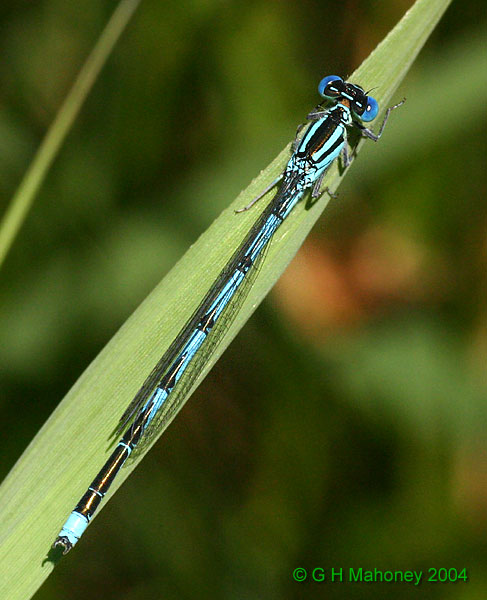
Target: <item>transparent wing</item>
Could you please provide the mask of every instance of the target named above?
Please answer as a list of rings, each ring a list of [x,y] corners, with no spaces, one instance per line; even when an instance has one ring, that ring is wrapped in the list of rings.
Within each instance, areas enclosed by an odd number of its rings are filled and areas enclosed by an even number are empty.
[[[131,460],[148,447],[171,420],[187,398],[190,391],[233,322],[248,293],[264,259],[272,236],[272,232],[253,264],[240,283],[229,286],[225,295],[228,299],[228,303],[224,301],[225,307],[215,324],[161,407],[150,423],[131,455]],[[152,395],[181,353],[200,322],[224,287],[228,283],[238,264],[277,206],[286,204],[282,197],[285,196],[295,203],[302,193],[288,180],[280,189],[273,200],[255,223],[239,248],[228,262],[200,304],[174,341],[154,368],[124,413],[115,433],[122,433],[138,416]]]

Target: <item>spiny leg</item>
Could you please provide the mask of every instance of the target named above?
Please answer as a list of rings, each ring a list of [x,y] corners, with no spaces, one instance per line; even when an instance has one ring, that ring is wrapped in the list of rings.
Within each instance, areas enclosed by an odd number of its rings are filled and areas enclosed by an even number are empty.
[[[244,212],[248,210],[274,187],[279,183],[283,177],[285,173],[282,173],[274,180],[257,196],[251,200],[251,202],[244,207],[233,211],[236,213],[240,213]]]
[[[340,153],[343,169],[345,169],[349,167],[352,161],[352,158],[348,151],[348,144],[346,140],[345,142]],[[352,154],[353,156],[353,152],[352,150]]]
[[[293,154],[296,150],[300,142],[299,134],[303,128],[306,124],[307,123],[301,123],[297,128],[294,139],[292,143],[292,152]]]
[[[354,121],[354,125],[356,125],[360,131],[362,136],[370,139],[374,141],[378,141],[382,134],[389,117],[390,113],[395,109],[402,105],[406,100],[405,98],[398,103],[388,108],[386,112],[378,133],[376,135],[373,131]]]
[[[330,191],[328,187],[325,187],[322,191],[320,190],[323,179],[326,173],[326,169],[318,178],[313,185],[311,195],[313,199],[319,198],[322,194],[327,193],[331,198],[336,199],[339,195]]]
[[[319,104],[306,116],[306,120],[310,120],[312,121],[319,120],[329,113],[327,110],[323,109],[323,104],[327,103],[329,101],[325,100]]]

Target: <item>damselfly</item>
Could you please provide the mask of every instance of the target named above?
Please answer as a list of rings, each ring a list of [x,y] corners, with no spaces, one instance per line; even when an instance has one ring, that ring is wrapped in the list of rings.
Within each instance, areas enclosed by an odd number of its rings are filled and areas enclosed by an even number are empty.
[[[377,141],[381,136],[390,113],[405,101],[388,108],[377,135],[360,122],[370,122],[377,116],[379,108],[377,101],[366,93],[360,86],[344,81],[339,76],[328,76],[321,80],[317,90],[325,100],[306,117],[311,122],[301,139],[296,138],[292,155],[282,175],[251,203],[240,210],[247,210],[261,197],[281,180],[281,184],[274,198],[257,220],[237,250],[230,259],[197,308],[150,374],[121,418],[117,431],[122,437],[108,460],[95,478],[66,521],[53,545],[61,548],[65,554],[76,544],[119,471],[132,453],[146,447],[160,429],[162,424],[170,420],[206,364],[208,359],[229,327],[244,299],[252,279],[273,235],[309,188],[313,198],[319,197],[323,176],[332,162],[341,154],[344,168],[350,164],[347,140],[347,127],[354,126],[362,136]],[[326,109],[321,106],[326,102],[331,102],[332,106]]]

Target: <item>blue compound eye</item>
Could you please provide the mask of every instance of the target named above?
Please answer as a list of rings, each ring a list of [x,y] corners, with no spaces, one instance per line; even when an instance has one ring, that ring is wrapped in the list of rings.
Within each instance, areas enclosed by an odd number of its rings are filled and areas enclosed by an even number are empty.
[[[371,121],[375,119],[379,111],[379,105],[377,101],[371,96],[366,96],[367,104],[365,109],[362,115],[360,115],[360,119],[366,122]]]
[[[322,97],[331,99],[335,98],[340,94],[340,90],[342,86],[337,87],[336,85],[333,85],[333,82],[339,83],[343,83],[343,79],[338,76],[334,75],[330,75],[322,79],[319,84],[318,89],[319,93]]]

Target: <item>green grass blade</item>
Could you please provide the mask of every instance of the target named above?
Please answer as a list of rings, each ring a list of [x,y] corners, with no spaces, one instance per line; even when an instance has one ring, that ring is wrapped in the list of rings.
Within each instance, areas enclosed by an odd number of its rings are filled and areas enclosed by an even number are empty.
[[[65,518],[108,455],[109,437],[122,413],[151,369],[177,333],[263,208],[262,202],[246,214],[234,215],[234,209],[244,205],[283,169],[289,155],[287,147],[214,222],[135,312],[82,375],[16,464],[0,489],[0,562],[3,572],[0,594],[13,600],[29,598],[53,569],[53,563],[43,561]],[[419,0],[350,79],[365,86],[380,86],[374,94],[384,107],[449,3],[449,0]],[[308,211],[301,204],[277,232],[257,279],[233,326],[207,368],[209,369],[278,278],[327,204],[325,196]],[[334,165],[323,184],[336,188],[342,178]],[[110,491],[110,495],[117,489],[134,468],[133,464],[123,470]],[[390,117],[399,120],[407,105]],[[79,550],[78,546],[66,560],[72,559]],[[380,144],[387,145],[387,131]]]
[[[83,104],[112,50],[140,2],[140,0],[122,0],[112,15],[96,44],[87,59],[34,157],[9,205],[0,225],[0,268],[9,250],[15,239],[33,203],[34,199],[48,172],[63,142],[70,130]]]

